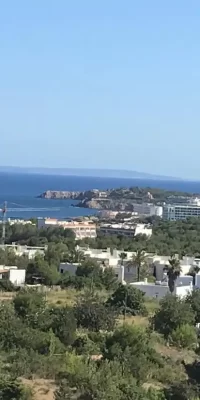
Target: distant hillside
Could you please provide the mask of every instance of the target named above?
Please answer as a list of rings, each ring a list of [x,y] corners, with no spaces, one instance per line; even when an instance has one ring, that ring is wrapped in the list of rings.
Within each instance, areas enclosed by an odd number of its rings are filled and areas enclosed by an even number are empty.
[[[74,168],[36,168],[14,167],[4,167],[0,167],[0,172],[9,173],[23,173],[36,174],[59,175],[65,175],[84,176],[114,178],[144,179],[169,180],[176,180],[181,178],[177,178],[169,176],[155,175],[147,173],[135,171],[123,170],[96,169]]]

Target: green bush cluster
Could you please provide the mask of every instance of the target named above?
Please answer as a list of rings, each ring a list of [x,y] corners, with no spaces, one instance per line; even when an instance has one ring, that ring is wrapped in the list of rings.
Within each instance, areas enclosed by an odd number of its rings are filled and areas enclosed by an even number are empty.
[[[185,381],[183,372],[178,371],[184,367],[160,354],[156,349],[156,344],[165,340],[171,345],[196,350],[198,339],[195,327],[197,316],[197,298],[200,292],[195,292],[195,296],[190,295],[183,301],[172,295],[166,296],[161,302],[153,317],[149,328],[126,324],[126,318],[137,315],[146,316],[145,301],[143,294],[137,289],[128,285],[124,286],[120,285],[106,300],[90,290],[81,293],[74,305],[70,307],[49,305],[42,294],[34,290],[18,292],[11,302],[1,302],[0,307],[0,355],[2,360],[0,376],[8,376],[8,381],[12,383],[10,388],[8,382],[3,388],[6,397],[7,390],[18,390],[19,394],[15,395],[16,399],[25,400],[31,399],[31,393],[26,392],[17,380],[19,376],[29,378],[35,376],[48,379],[55,379],[57,386],[55,399],[88,399],[92,400],[113,399],[118,400],[129,399],[148,400],[146,399],[171,400],[178,393],[180,400],[185,399],[181,393],[183,387],[187,384],[186,393],[198,393],[198,384],[195,380],[197,366],[192,365],[184,366],[189,378]],[[156,382],[160,382],[161,388],[147,390],[145,384]],[[119,326],[120,314],[124,316],[124,323]]]

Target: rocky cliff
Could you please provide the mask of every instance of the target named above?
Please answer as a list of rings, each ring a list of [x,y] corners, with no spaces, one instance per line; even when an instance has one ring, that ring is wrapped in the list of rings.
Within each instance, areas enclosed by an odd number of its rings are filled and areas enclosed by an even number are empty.
[[[95,209],[107,210],[118,211],[133,211],[133,205],[131,200],[131,202],[122,200],[106,199],[107,200],[98,199],[94,199],[94,198],[90,200],[86,199],[84,199],[77,204],[76,203],[76,207],[90,208]]]
[[[191,193],[177,192],[154,188],[144,187],[143,188],[136,186],[135,187],[125,188],[108,189],[103,191],[95,189],[87,191],[55,191],[47,190],[38,197],[48,199],[70,199],[80,201],[75,207],[80,207],[98,209],[118,211],[134,211],[134,203],[149,203],[161,205],[164,203],[169,204],[172,202],[183,203],[187,203],[190,197],[199,197],[198,193],[195,195]]]
[[[54,191],[48,190],[42,193],[42,194],[38,196],[39,198],[50,199],[79,199],[80,192],[61,191]]]
[[[82,192],[78,191],[52,191],[48,190],[43,193],[38,197],[48,199],[65,199],[80,200],[76,207],[81,207],[86,208],[119,211],[133,211],[132,201],[123,199],[123,198],[118,199],[108,198],[99,198],[99,192],[94,190]]]
[[[95,195],[96,194],[92,191],[82,191],[84,192],[78,191],[57,191],[47,190],[38,196],[39,198],[50,199],[66,199],[81,200],[88,199],[88,200],[92,199]]]

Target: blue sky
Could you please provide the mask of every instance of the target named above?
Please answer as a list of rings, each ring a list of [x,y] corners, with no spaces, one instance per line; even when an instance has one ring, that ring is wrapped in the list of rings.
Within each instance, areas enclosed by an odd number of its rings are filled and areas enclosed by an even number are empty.
[[[72,1],[66,0],[7,0],[1,2],[0,19],[0,111],[1,165],[61,167],[129,169],[154,173],[200,179],[200,54],[199,50],[200,36],[200,0],[194,0],[136,0],[76,0]]]

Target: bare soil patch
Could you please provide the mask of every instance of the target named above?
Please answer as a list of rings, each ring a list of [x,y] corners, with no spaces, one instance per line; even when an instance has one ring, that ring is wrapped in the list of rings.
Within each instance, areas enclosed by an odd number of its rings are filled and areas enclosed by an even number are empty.
[[[33,395],[34,400],[54,400],[54,392],[56,388],[54,381],[49,380],[45,379],[35,379],[31,380],[23,378],[21,380],[24,385],[30,388],[31,388]]]

